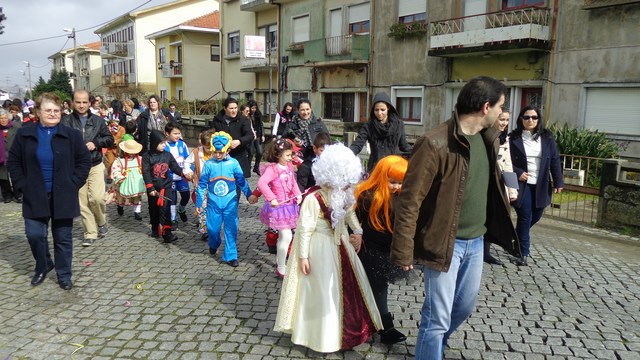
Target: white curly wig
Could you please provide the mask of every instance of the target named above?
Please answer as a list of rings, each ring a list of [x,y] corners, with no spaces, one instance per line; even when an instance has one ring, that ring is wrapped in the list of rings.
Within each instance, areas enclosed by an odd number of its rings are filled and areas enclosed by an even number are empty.
[[[361,180],[363,168],[359,158],[348,148],[341,143],[326,146],[323,152],[314,163],[312,167],[312,171],[317,185],[331,190],[330,206],[332,210],[332,225],[335,229],[337,222],[345,216],[347,210],[355,204],[354,190],[353,187]]]

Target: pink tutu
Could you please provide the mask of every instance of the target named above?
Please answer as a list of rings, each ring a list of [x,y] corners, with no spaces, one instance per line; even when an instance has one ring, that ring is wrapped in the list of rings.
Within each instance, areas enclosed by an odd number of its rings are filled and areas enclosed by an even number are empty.
[[[292,229],[296,228],[299,214],[299,207],[297,203],[293,202],[288,204],[280,205],[277,207],[272,207],[269,202],[265,202],[260,214],[261,222],[269,228],[273,228],[278,230],[283,229]]]

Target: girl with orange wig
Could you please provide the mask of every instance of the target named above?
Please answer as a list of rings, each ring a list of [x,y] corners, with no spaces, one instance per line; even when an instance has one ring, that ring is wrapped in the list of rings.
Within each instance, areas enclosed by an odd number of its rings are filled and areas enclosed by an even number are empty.
[[[393,315],[389,312],[387,301],[389,283],[399,279],[407,277],[408,273],[389,261],[390,248],[393,230],[394,203],[400,191],[409,162],[401,156],[391,155],[383,158],[376,164],[368,179],[358,185],[355,191],[356,202],[356,214],[363,228],[363,246],[358,254],[366,273],[373,291],[376,304],[381,315],[384,329],[379,332],[383,343],[392,344],[407,340],[406,336],[394,328]]]

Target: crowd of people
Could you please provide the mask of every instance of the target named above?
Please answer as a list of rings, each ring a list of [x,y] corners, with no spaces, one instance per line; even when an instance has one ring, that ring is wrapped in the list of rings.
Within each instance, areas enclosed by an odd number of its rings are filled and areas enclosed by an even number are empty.
[[[369,118],[350,148],[333,142],[324,121],[315,115],[308,99],[286,104],[278,114],[269,139],[255,101],[241,106],[236,99],[227,98],[207,129],[200,133],[198,146],[191,151],[182,138],[181,116],[174,104],[163,110],[159,97],[151,95],[143,109],[136,99],[112,100],[108,108],[101,98],[78,89],[69,103],[63,103],[55,94],[45,93],[33,104],[34,121],[12,103],[0,112],[0,182],[3,200],[21,202],[26,234],[36,264],[31,284],[37,287],[54,268],[60,288],[72,290],[73,218],[81,216],[83,228],[82,246],[91,246],[108,232],[106,205],[116,204],[118,217],[131,205],[136,221],[148,216],[151,237],[170,243],[178,240],[172,230],[191,216],[214,258],[222,246],[221,262],[235,268],[241,261],[236,245],[239,224],[238,203],[243,193],[251,205],[265,197],[259,217],[267,229],[266,243],[275,258],[274,275],[283,280],[274,330],[291,334],[292,342],[320,352],[333,352],[358,346],[377,332],[385,345],[405,341],[407,337],[397,329],[387,302],[389,283],[417,280],[414,267],[423,269],[425,296],[416,346],[416,359],[440,359],[450,335],[469,317],[475,305],[484,263],[503,265],[490,251],[491,242],[505,249],[517,266],[527,266],[531,243],[530,228],[539,221],[553,191],[563,191],[559,154],[551,133],[545,129],[539,109],[525,106],[519,113],[514,131],[507,136],[509,113],[503,109],[507,89],[501,82],[485,76],[470,80],[461,90],[452,118],[430,130],[412,146],[406,139],[403,122],[387,94],[375,94]],[[372,151],[365,171],[357,155],[368,142]],[[47,235],[50,222],[55,254],[51,257]],[[254,172],[260,178],[252,191],[247,180]],[[510,218],[512,204],[518,214],[515,228]],[[186,206],[191,199],[197,211],[188,216]],[[142,215],[142,201],[146,196],[149,213]],[[505,180],[510,173],[518,180],[516,186]]]

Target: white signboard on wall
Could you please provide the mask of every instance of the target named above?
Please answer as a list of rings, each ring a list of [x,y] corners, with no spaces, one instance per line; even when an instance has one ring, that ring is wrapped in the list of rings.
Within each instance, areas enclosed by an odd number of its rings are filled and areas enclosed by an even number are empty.
[[[264,59],[266,56],[265,48],[266,50],[265,40],[265,36],[245,35],[244,38],[244,58],[255,58]]]

